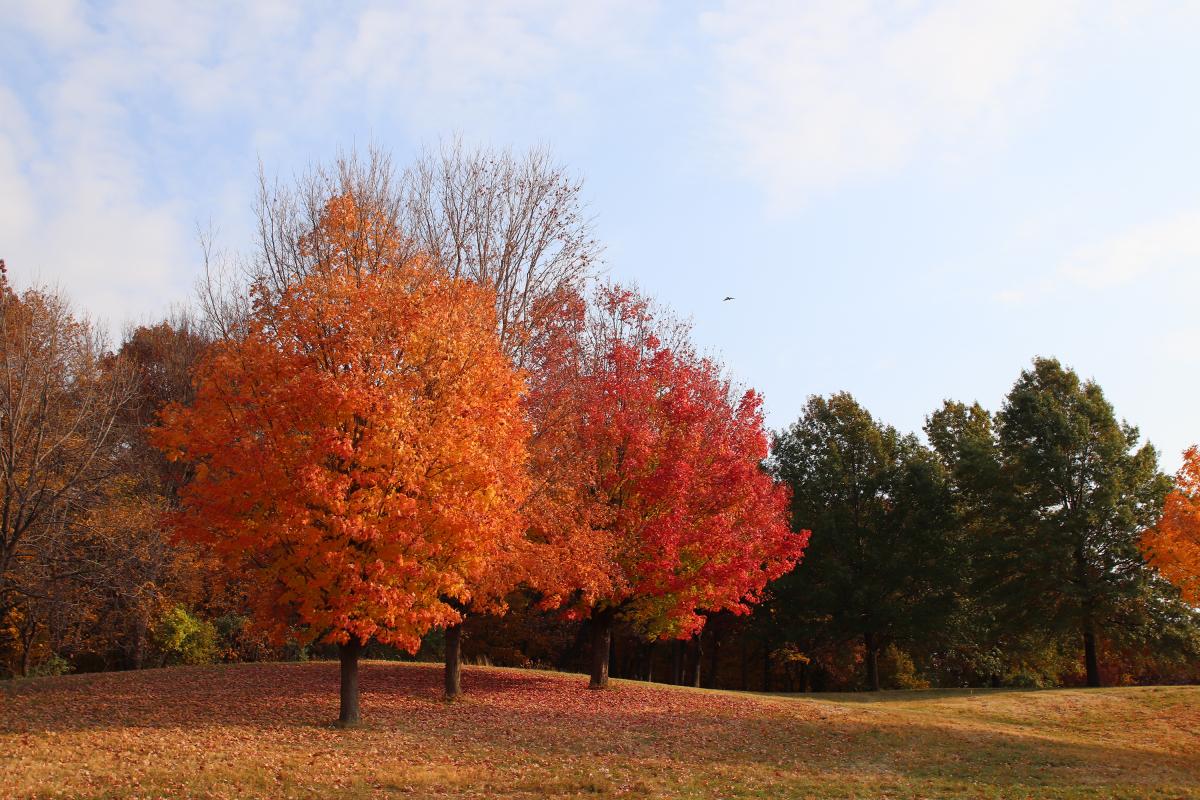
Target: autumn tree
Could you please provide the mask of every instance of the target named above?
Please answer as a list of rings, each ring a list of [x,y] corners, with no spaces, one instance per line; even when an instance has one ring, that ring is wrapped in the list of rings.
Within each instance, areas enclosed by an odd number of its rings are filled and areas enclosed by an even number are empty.
[[[518,367],[524,367],[532,336],[552,321],[562,298],[581,293],[597,267],[602,248],[593,235],[582,197],[583,183],[541,147],[519,154],[499,148],[469,148],[456,138],[421,152],[407,169],[398,172],[388,152],[376,147],[344,154],[329,164],[316,165],[291,185],[270,181],[261,173],[257,206],[258,246],[249,268],[268,293],[279,292],[318,266],[326,255],[307,238],[323,218],[325,202],[332,196],[352,196],[361,208],[370,208],[376,216],[380,234],[389,238],[404,258],[420,254],[454,279],[467,280],[489,290],[495,303],[498,333],[504,350]],[[369,248],[347,256],[364,268],[371,268],[379,256]]]
[[[500,343],[515,367],[524,370],[530,384],[524,409],[531,424],[531,503],[543,510],[564,494],[563,467],[574,455],[563,450],[561,433],[555,430],[566,410],[545,388],[553,382],[570,331],[575,330],[583,307],[581,294],[594,271],[601,251],[582,203],[582,181],[570,174],[544,147],[518,154],[497,148],[469,148],[458,137],[422,152],[402,175],[401,223],[413,238],[414,246],[452,277],[472,281],[493,294]],[[474,591],[470,612],[504,611],[504,597],[525,580],[528,547],[494,560],[488,573]],[[461,625],[446,628],[446,693],[450,698],[461,694]]]
[[[22,644],[20,672],[28,669],[34,642],[56,621],[60,632],[80,619],[81,597],[106,562],[96,558],[96,549],[104,544],[101,532],[88,523],[92,508],[103,500],[121,459],[117,431],[121,412],[133,394],[133,379],[126,363],[108,356],[102,335],[90,322],[79,317],[60,293],[39,287],[18,293],[10,286],[0,261],[0,527],[0,621],[17,630]]]
[[[456,137],[421,152],[407,169],[397,172],[389,155],[377,147],[345,154],[329,165],[317,165],[292,186],[260,180],[258,252],[252,269],[268,291],[278,292],[322,262],[320,251],[299,244],[321,218],[327,197],[346,194],[378,216],[380,232],[392,239],[405,258],[419,253],[451,278],[473,282],[492,294],[500,345],[515,367],[524,371],[531,383],[547,383],[537,374],[557,362],[551,350],[563,342],[560,331],[575,325],[582,307],[581,294],[597,265],[601,247],[592,235],[582,200],[582,183],[541,147],[519,154],[497,148],[468,148]],[[562,441],[551,430],[563,410],[551,407],[552,394],[527,395],[526,411],[536,448],[544,457],[532,459],[532,487],[543,496],[556,493],[561,461],[572,456],[554,449]],[[505,598],[522,580],[525,557],[508,549],[490,561],[490,571],[473,590],[471,604],[458,609],[463,613],[505,611]],[[461,694],[461,625],[446,627],[446,695],[453,698]],[[209,316],[221,320],[239,317],[243,306],[210,280],[204,297]],[[377,256],[368,248],[351,258],[370,262]]]
[[[338,644],[341,661],[341,723],[358,722],[358,657],[371,638],[415,652],[427,630],[457,622],[461,614],[448,601],[465,602],[494,552],[521,529],[515,511],[523,493],[526,428],[519,405],[520,382],[498,345],[492,296],[469,282],[450,278],[423,259],[409,256],[388,214],[345,193],[328,201],[314,228],[295,246],[306,270],[274,285],[262,281],[254,288],[255,306],[244,337],[217,343],[198,368],[196,398],[191,406],[169,408],[157,440],[171,455],[195,465],[195,478],[184,488],[180,530],[188,538],[211,547],[232,568],[255,577],[255,615],[280,638],[287,633]]]
[[[593,235],[582,197],[583,182],[555,160],[549,149],[535,147],[521,154],[498,148],[469,148],[457,137],[422,152],[404,174],[402,219],[416,246],[454,277],[468,279],[494,292],[499,336],[507,353],[519,367],[527,367],[536,347],[531,340],[556,322],[564,299],[582,292],[597,267],[602,248]]]
[[[953,596],[955,564],[950,529],[950,498],[945,474],[931,453],[912,437],[880,423],[847,392],[810,398],[800,419],[776,437],[772,450],[773,471],[791,490],[792,527],[812,529],[811,539],[803,564],[772,587],[788,633],[814,646],[829,638],[842,643],[858,640],[862,647],[866,686],[874,691],[881,688],[879,657],[888,644],[913,642],[938,630]]]
[[[102,594],[102,603],[95,611],[97,633],[109,635],[120,652],[122,665],[140,668],[146,661],[151,628],[160,616],[175,605],[192,603],[204,595],[209,582],[205,566],[190,544],[173,541],[162,517],[176,505],[178,488],[186,481],[187,471],[165,459],[162,452],[149,441],[149,431],[157,419],[157,413],[170,403],[189,403],[193,395],[191,372],[209,344],[209,337],[189,310],[179,308],[164,320],[128,330],[117,356],[133,371],[133,394],[120,413],[119,432],[122,455],[120,474],[110,485],[110,498],[92,510],[95,525],[101,529],[122,530],[121,546],[109,559],[109,580]]]
[[[538,551],[543,570],[531,579],[554,602],[564,602],[589,619],[592,632],[591,687],[602,688],[608,685],[608,660],[613,623],[619,616],[649,638],[687,638],[702,628],[704,611],[746,613],[766,583],[792,567],[803,551],[806,533],[791,534],[786,525],[787,491],[773,482],[761,465],[768,452],[759,396],[750,391],[738,396],[713,361],[692,354],[681,329],[670,329],[645,300],[625,289],[612,287],[602,290],[581,344],[579,372],[570,385],[578,411],[568,421],[579,467],[574,479],[580,501],[572,519],[563,519],[536,532],[545,545]]]
[[[1184,462],[1176,476],[1174,488],[1167,496],[1161,518],[1158,523],[1143,534],[1141,544],[1146,558],[1158,571],[1179,588],[1184,600],[1194,606],[1200,606],[1200,447],[1193,446],[1184,453]]]

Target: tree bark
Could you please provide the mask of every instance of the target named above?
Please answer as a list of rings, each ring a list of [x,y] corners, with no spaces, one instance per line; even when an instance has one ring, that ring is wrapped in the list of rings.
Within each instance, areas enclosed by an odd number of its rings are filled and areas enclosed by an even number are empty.
[[[1096,688],[1102,686],[1100,675],[1098,649],[1095,633],[1091,621],[1085,623],[1083,637],[1087,687]]]
[[[459,698],[462,694],[461,681],[461,650],[462,624],[449,625],[445,630],[445,667],[444,674],[445,698],[451,700]]]
[[[702,632],[695,637],[694,652],[694,669],[692,675],[692,686],[696,688],[700,688],[702,684],[703,641],[703,634]]]
[[[864,640],[868,687],[870,691],[880,691],[881,687],[878,665],[878,651],[873,633],[864,633]]]
[[[32,667],[32,660],[33,646],[36,640],[38,624],[31,610],[27,615],[26,622],[22,628],[20,634],[22,649],[21,664],[20,668],[22,677],[28,677]]]
[[[715,629],[711,631],[710,640],[709,662],[704,684],[708,688],[717,688],[717,671],[719,659],[720,646],[721,642]]]
[[[144,667],[145,655],[146,623],[141,614],[138,614],[134,626],[134,641],[132,651],[132,655],[133,669],[140,670]]]
[[[21,677],[28,677],[31,669],[31,663],[32,649],[30,645],[26,644],[23,648],[21,659],[20,674]]]
[[[592,633],[590,689],[606,689],[609,685],[609,664],[613,616],[613,609],[605,609],[592,615]]]
[[[358,666],[363,643],[353,637],[345,644],[339,645],[340,673],[340,711],[338,725],[345,727],[355,726],[360,722]]]

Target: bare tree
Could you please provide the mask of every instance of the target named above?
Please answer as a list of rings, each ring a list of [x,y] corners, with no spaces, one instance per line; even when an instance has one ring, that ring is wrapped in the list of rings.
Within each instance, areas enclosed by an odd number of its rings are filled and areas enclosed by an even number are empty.
[[[252,309],[249,290],[255,271],[239,261],[237,257],[216,249],[213,229],[200,229],[197,234],[203,257],[203,273],[195,285],[197,315],[185,310],[179,313],[189,316],[188,325],[200,336],[209,341],[226,340],[243,335]]]
[[[582,203],[582,182],[555,161],[547,148],[534,148],[518,158],[511,150],[469,149],[456,137],[434,150],[426,149],[405,173],[402,227],[413,238],[415,247],[433,259],[454,277],[466,278],[494,290],[498,330],[502,345],[516,366],[537,371],[538,340],[564,321],[563,311],[573,305],[597,271],[601,251]],[[448,698],[460,695],[461,624],[446,629],[445,691]]]
[[[554,313],[553,305],[569,293],[580,293],[598,269],[601,252],[582,200],[583,183],[555,161],[547,147],[535,148],[518,157],[511,150],[469,149],[458,138],[442,143],[437,150],[426,149],[405,173],[402,226],[413,238],[417,248],[436,260],[453,276],[467,278],[495,290],[498,328],[504,347],[517,364],[524,365],[529,336],[543,323],[538,317]]]
[[[401,210],[404,204],[402,187],[393,169],[390,155],[373,145],[361,155],[355,151],[340,154],[330,165],[315,165],[288,185],[268,179],[260,164],[257,206],[257,251],[249,264],[251,281],[261,283],[269,299],[306,276],[319,264],[332,262],[332,254],[324,251],[328,242],[312,234],[319,229],[328,204],[335,197],[350,196],[359,210],[370,217],[371,225],[354,226],[357,237],[379,236],[394,241],[410,241],[401,235]],[[351,243],[347,254],[353,268],[369,271],[379,267],[377,259],[393,250],[369,246],[369,242]]]
[[[598,268],[601,251],[582,200],[583,182],[569,173],[543,146],[518,155],[507,149],[468,148],[457,137],[421,153],[404,173],[397,174],[388,155],[377,147],[341,155],[331,165],[314,167],[289,186],[267,179],[260,168],[257,249],[246,280],[261,287],[265,303],[330,259],[321,238],[313,235],[333,198],[353,197],[355,213],[366,215],[366,223],[355,226],[359,237],[378,237],[402,243],[399,258],[430,258],[451,277],[468,279],[494,292],[500,342],[515,365],[537,373],[538,342],[565,317],[577,312],[582,294]],[[459,694],[459,627],[447,631],[447,695]],[[373,270],[382,266],[373,260],[386,251],[365,240],[344,245],[356,269]],[[228,309],[239,304],[227,302],[210,274],[206,304],[210,318],[229,318]]]
[[[257,208],[257,248],[246,279],[261,283],[271,297],[330,258],[313,235],[331,198],[351,195],[358,209],[369,216],[372,224],[360,227],[360,236],[384,236],[407,243],[403,255],[430,257],[452,276],[472,280],[495,291],[498,331],[505,349],[517,364],[524,365],[529,336],[567,295],[581,292],[598,269],[601,250],[582,199],[583,182],[558,163],[547,148],[535,148],[519,156],[508,150],[466,147],[457,137],[421,153],[404,173],[397,173],[388,154],[376,147],[340,155],[332,164],[316,166],[290,184],[268,180],[260,168]],[[379,267],[372,261],[382,250],[351,245],[350,256],[361,254],[360,270]],[[208,292],[205,307],[220,308],[227,292]],[[219,270],[211,270],[207,287],[220,285]]]

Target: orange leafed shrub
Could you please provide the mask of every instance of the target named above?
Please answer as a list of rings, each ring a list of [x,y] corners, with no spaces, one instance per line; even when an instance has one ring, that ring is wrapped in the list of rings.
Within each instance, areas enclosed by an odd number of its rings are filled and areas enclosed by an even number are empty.
[[[402,260],[400,247],[345,195],[329,202],[320,228],[300,244],[316,257],[317,267],[281,290],[257,288],[254,314],[244,338],[216,345],[198,368],[195,403],[167,408],[155,440],[171,457],[195,464],[194,479],[184,488],[177,529],[185,538],[211,546],[229,568],[251,577],[257,617],[278,639],[289,633],[341,643],[372,638],[414,651],[429,628],[455,623],[460,616],[446,601],[463,601],[493,555],[522,530],[515,513],[524,491],[526,425],[520,407],[521,382],[500,350],[491,295],[466,282],[452,279],[419,260]]]

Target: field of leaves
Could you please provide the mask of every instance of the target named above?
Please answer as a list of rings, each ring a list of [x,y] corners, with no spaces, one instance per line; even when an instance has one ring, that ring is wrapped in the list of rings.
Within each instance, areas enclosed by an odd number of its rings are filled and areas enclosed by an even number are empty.
[[[1092,798],[1200,798],[1200,687],[1159,687],[1099,690],[907,692],[796,697],[746,695],[619,681],[609,691],[588,691],[583,676],[469,667],[463,675],[467,698],[451,704],[440,699],[440,669],[430,665],[366,662],[362,670],[364,726],[344,731],[329,724],[338,711],[336,663],[230,665],[46,678],[0,685],[0,798],[108,797],[305,798],[346,797],[530,798],[582,796],[648,798]]]

